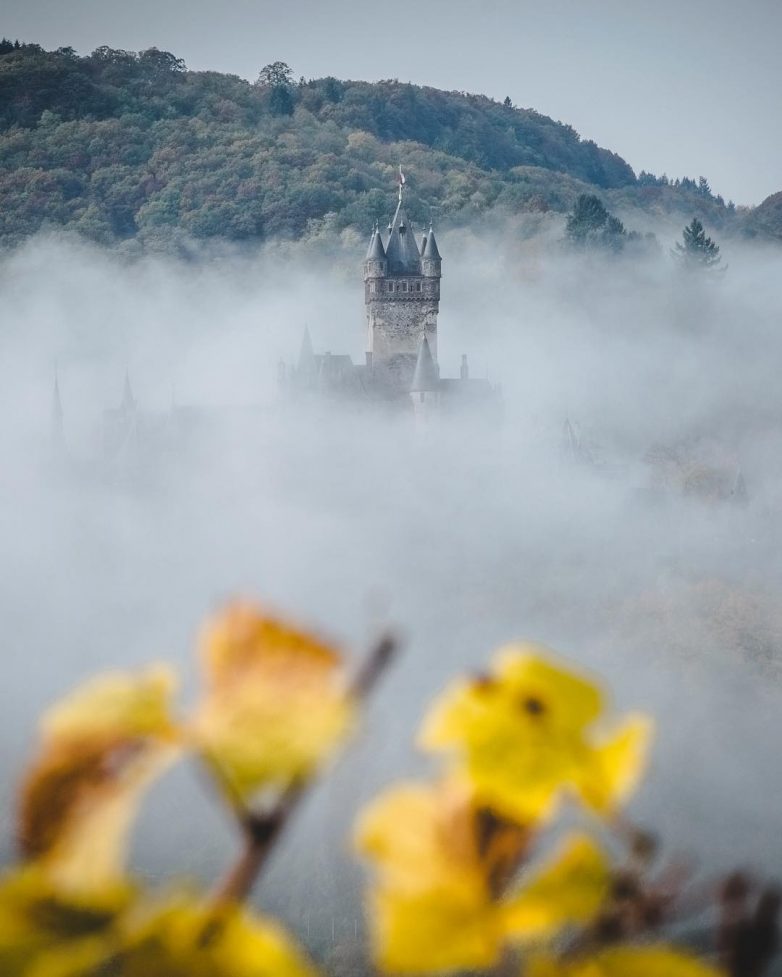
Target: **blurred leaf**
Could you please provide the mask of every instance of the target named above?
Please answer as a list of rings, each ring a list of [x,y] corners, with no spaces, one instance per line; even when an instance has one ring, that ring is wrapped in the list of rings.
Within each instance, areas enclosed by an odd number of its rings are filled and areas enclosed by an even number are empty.
[[[598,913],[609,892],[610,880],[608,859],[589,837],[579,834],[566,838],[558,853],[527,882],[520,891],[507,900],[504,907],[505,928],[512,936],[526,940],[544,938],[555,934],[566,925],[589,923]]]
[[[317,973],[281,928],[272,922],[235,907],[221,910],[219,915],[204,905],[186,898],[180,898],[151,912],[143,913],[127,925],[121,937],[121,948],[113,964],[112,977],[243,977],[314,977]]]
[[[157,667],[138,674],[113,674],[91,681],[53,707],[42,719],[42,747],[23,784],[20,803],[19,836],[21,851],[65,891],[94,892],[114,886],[122,879],[127,835],[143,791],[174,757],[177,732],[168,711],[175,678],[168,669]]]
[[[599,687],[554,661],[550,651],[539,646],[522,644],[500,649],[491,674],[472,681],[458,681],[435,703],[422,728],[420,743],[429,750],[449,750],[454,770],[467,780],[475,794],[476,802],[522,824],[532,824],[551,815],[564,791],[571,790],[604,815],[623,800],[642,769],[649,726],[636,719],[607,741],[593,727],[604,711],[604,701]]]
[[[202,642],[206,692],[194,719],[194,737],[209,761],[217,768],[232,792],[244,801],[261,788],[278,792],[310,776],[341,740],[350,726],[353,709],[349,698],[343,662],[336,650],[304,632],[270,617],[248,604],[238,603],[231,606],[211,623]]]
[[[48,875],[37,866],[25,866],[6,875],[0,882],[0,973],[9,977],[37,977],[40,973],[50,977],[77,975],[89,972],[88,968],[105,957],[114,920],[130,903],[134,894],[128,886],[120,885],[104,889],[99,894],[81,895],[71,892],[66,896],[52,882]]]
[[[401,785],[384,793],[361,814],[356,831],[356,848],[374,862],[379,879],[369,899],[374,955],[381,967],[394,972],[408,973],[490,966],[498,957],[502,942],[501,920],[490,890],[490,868],[479,852],[476,814],[467,796],[449,783],[433,786],[414,784]]]
[[[690,954],[667,946],[618,946],[607,949],[588,957],[569,960],[559,960],[549,957],[533,958],[525,967],[525,977],[726,977],[723,971],[704,962]]]

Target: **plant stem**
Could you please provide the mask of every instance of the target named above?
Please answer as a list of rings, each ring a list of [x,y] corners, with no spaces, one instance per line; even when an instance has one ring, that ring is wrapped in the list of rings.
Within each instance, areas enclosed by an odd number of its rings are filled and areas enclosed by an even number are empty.
[[[215,907],[244,901],[249,895],[280,835],[310,789],[312,780],[291,785],[269,811],[261,812],[245,810],[238,813],[244,837],[244,845],[238,857],[226,874],[217,884],[210,900]],[[397,649],[397,641],[389,635],[384,635],[376,643],[350,683],[350,694],[357,701],[363,701],[370,695],[381,676],[390,663]]]

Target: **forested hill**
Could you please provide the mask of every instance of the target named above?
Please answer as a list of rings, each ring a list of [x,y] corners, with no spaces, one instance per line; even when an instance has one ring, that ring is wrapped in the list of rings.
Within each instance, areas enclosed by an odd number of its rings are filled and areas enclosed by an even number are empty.
[[[230,74],[188,71],[180,58],[154,48],[137,54],[103,47],[82,58],[70,47],[48,52],[37,45],[1,42],[0,53],[0,244],[11,247],[41,229],[65,227],[108,245],[125,239],[161,243],[176,236],[256,241],[276,236],[300,237],[323,219],[337,231],[350,225],[366,230],[375,219],[387,218],[397,162],[403,160],[409,176],[410,208],[417,220],[463,221],[494,207],[515,211],[568,210],[579,193],[598,190],[617,204],[687,214],[702,213],[720,227],[735,221],[733,209],[713,194],[705,181],[675,181],[635,173],[620,156],[579,137],[573,128],[532,111],[478,96],[388,81],[370,84],[328,78],[295,82],[284,64],[268,65],[255,85]]]

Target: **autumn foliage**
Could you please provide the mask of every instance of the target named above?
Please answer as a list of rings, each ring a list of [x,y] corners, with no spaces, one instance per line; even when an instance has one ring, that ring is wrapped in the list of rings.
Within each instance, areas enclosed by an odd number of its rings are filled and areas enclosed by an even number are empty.
[[[208,623],[201,646],[202,691],[191,713],[176,712],[176,676],[165,666],[98,677],[64,698],[43,716],[37,752],[21,785],[18,824],[20,860],[0,881],[0,974],[9,977],[309,977],[318,971],[281,925],[246,908],[244,902],[281,830],[311,782],[355,727],[358,709],[391,658],[393,642],[381,640],[358,670],[351,671],[338,648],[247,603],[236,603]],[[778,897],[771,886],[759,891],[739,875],[714,888],[719,922],[713,943],[697,955],[667,938],[668,924],[679,921],[687,874],[661,862],[652,837],[628,822],[621,809],[643,772],[651,740],[651,722],[642,715],[616,716],[599,685],[537,645],[512,645],[500,650],[486,674],[459,679],[434,702],[418,733],[420,746],[436,757],[437,769],[430,780],[392,785],[357,815],[354,840],[371,876],[366,898],[372,960],[379,973],[424,975],[466,971],[532,977],[750,977],[762,974],[775,950]],[[200,892],[173,881],[161,892],[144,887],[127,871],[126,841],[144,792],[169,765],[186,757],[202,763],[238,820],[245,841],[235,863],[211,892]]]

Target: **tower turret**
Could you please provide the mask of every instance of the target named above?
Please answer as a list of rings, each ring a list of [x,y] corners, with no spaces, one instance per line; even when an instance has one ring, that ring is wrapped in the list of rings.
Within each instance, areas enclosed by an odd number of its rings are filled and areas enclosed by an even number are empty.
[[[387,259],[385,249],[383,245],[381,233],[376,222],[375,226],[372,233],[364,265],[364,275],[365,281],[385,277],[387,270]]]
[[[423,400],[423,394],[436,392],[439,385],[439,376],[437,367],[432,356],[430,346],[425,335],[420,345],[410,389],[410,393],[419,393]]]
[[[420,252],[405,206],[405,182],[401,170],[397,206],[388,228],[388,236],[384,245],[381,232],[376,226],[371,238],[364,266],[368,361],[372,361],[373,369],[385,372],[399,391],[409,390],[422,340],[425,336],[433,363],[437,363],[437,318],[439,309],[441,260],[436,241],[425,238]]]
[[[427,277],[437,278],[441,278],[441,259],[433,228],[431,224],[428,233],[424,238],[422,252],[422,274]]]

